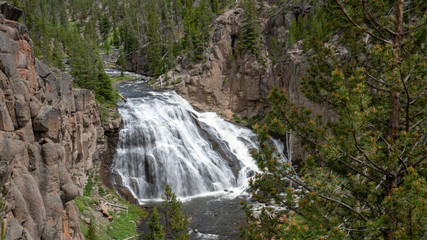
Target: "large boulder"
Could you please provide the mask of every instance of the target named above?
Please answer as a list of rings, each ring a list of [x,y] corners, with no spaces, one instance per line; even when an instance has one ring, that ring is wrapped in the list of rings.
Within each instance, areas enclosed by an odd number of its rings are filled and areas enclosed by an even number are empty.
[[[53,138],[51,139],[56,139],[58,135],[59,127],[59,113],[58,109],[52,106],[44,105],[40,110],[38,114],[35,118],[33,122],[34,131],[37,132],[47,132],[47,136]]]
[[[15,108],[16,118],[19,126],[21,127],[26,126],[29,121],[31,120],[30,109],[27,103],[23,101],[19,100],[16,100],[15,103]]]

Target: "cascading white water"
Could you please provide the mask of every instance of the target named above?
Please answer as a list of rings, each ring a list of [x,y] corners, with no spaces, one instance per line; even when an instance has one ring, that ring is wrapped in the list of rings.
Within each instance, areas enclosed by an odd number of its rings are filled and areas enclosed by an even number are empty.
[[[226,122],[214,113],[200,113],[193,109],[189,103],[174,92],[170,91],[156,91],[148,89],[139,82],[130,82],[119,85],[120,91],[129,100],[120,106],[119,110],[124,122],[124,126],[120,132],[119,141],[112,166],[113,180],[116,185],[127,187],[134,197],[141,202],[160,199],[166,184],[170,185],[173,191],[182,199],[205,195],[228,192],[240,193],[247,185],[247,179],[258,169],[248,150],[256,147],[256,136],[251,130]]]

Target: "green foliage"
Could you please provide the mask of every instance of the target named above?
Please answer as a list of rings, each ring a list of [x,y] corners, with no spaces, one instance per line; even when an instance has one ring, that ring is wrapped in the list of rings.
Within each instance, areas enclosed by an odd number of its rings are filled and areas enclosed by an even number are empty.
[[[95,204],[97,204],[97,201],[92,198],[85,196],[77,196],[74,200],[74,202],[79,210],[81,212],[82,212],[86,209],[91,207]]]
[[[147,222],[147,228],[148,228],[150,232],[144,236],[144,239],[151,240],[163,240],[165,235],[164,234],[164,230],[162,225],[161,225],[159,220],[160,216],[156,207],[155,206],[152,213],[150,216],[148,221]]]
[[[258,19],[258,15],[255,0],[244,0],[242,5],[243,9],[243,17],[240,32],[241,30],[241,36],[240,49],[247,49],[252,55],[258,56],[260,52],[261,48],[261,36],[260,27],[261,29],[260,23]]]
[[[88,229],[88,230],[86,238],[88,240],[98,240],[99,238],[97,232],[96,226],[94,222],[93,223],[93,219],[92,218],[89,224]]]
[[[136,229],[136,223],[140,220],[138,219],[143,219],[147,217],[147,213],[137,206],[127,203],[125,204],[128,208],[128,214],[123,213],[119,216],[113,213],[114,220],[107,229],[107,233],[111,238],[116,239],[123,239],[128,238],[132,236],[137,236]]]
[[[328,29],[325,34],[314,36],[310,41],[314,50],[306,76],[302,79],[300,88],[308,99],[328,108],[333,114],[333,119],[314,114],[311,110],[290,101],[284,91],[274,88],[268,98],[272,108],[265,118],[265,125],[254,125],[254,130],[259,134],[260,150],[253,153],[262,172],[254,177],[250,182],[253,197],[259,201],[270,201],[286,209],[286,211],[278,211],[268,207],[263,208],[258,221],[253,216],[251,206],[242,203],[250,224],[242,230],[242,237],[249,239],[265,238],[270,239],[309,238],[350,239],[419,239],[423,237],[427,223],[425,200],[427,196],[427,188],[425,183],[426,153],[426,76],[427,70],[425,56],[426,28],[413,26],[426,26],[425,3],[421,1],[412,2],[413,8],[405,5],[400,1],[376,1],[360,3],[352,0],[339,3],[327,0],[324,5],[325,19],[316,21],[327,23],[321,29]],[[303,144],[306,154],[298,171],[269,145],[269,131],[296,135]],[[336,42],[329,42],[329,36],[335,35]]]
[[[90,196],[93,189],[94,185],[95,184],[91,175],[90,175],[88,179],[88,181],[84,188],[83,195],[86,196]]]
[[[188,226],[188,215],[182,213],[182,204],[177,198],[170,187],[166,184],[164,196],[162,194],[163,204],[162,202],[163,214],[163,218],[165,222],[164,229],[165,234],[167,239],[177,239],[182,240],[189,239],[189,234],[186,230]]]
[[[305,15],[299,15],[297,18],[293,19],[292,23],[290,27],[288,41],[293,44],[300,40],[304,40],[304,50],[306,51],[313,47],[313,41],[317,39],[324,39],[328,33],[326,17],[326,13],[323,6],[318,6],[316,9],[312,10],[309,14]]]
[[[233,114],[232,116],[234,121],[237,123],[239,123],[243,120],[236,114]]]

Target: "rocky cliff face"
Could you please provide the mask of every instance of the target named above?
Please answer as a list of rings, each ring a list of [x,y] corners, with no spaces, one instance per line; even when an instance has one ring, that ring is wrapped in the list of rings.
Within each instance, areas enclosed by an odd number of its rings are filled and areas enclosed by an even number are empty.
[[[230,119],[233,114],[250,117],[264,114],[269,107],[267,97],[272,87],[277,86],[284,89],[289,99],[299,106],[303,105],[312,109],[314,114],[323,114],[331,117],[331,111],[325,106],[318,105],[311,102],[305,97],[299,89],[301,76],[305,73],[307,66],[306,58],[309,53],[302,53],[302,41],[292,45],[288,43],[289,30],[293,20],[299,15],[304,15],[310,13],[310,8],[296,5],[285,11],[280,10],[272,16],[268,13],[272,8],[265,3],[264,8],[259,8],[259,13],[261,17],[262,37],[262,49],[260,55],[264,61],[259,61],[253,56],[239,48],[240,36],[240,28],[242,17],[242,9],[230,9],[216,19],[214,23],[214,29],[211,34],[209,46],[204,55],[205,61],[192,65],[181,64],[171,71],[160,78],[160,82],[165,86],[165,79],[179,84],[169,85],[169,87],[174,88],[195,106],[205,111],[215,111]],[[301,158],[303,154],[299,143],[294,142],[294,158]],[[274,54],[277,60],[272,61]]]
[[[63,73],[56,69],[50,69],[33,56],[32,43],[25,26],[4,18],[8,14],[0,15],[0,171],[1,201],[6,202],[8,208],[4,211],[6,230],[6,239],[85,239],[81,233],[77,208],[72,201],[82,190],[88,170],[92,167],[92,155],[96,150],[98,137],[101,133],[99,109],[94,99],[94,94],[88,90],[72,88],[72,79],[67,73]]]

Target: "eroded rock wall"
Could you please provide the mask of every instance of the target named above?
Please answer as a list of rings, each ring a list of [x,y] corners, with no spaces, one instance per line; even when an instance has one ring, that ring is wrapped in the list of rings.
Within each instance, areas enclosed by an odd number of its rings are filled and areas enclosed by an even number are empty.
[[[240,30],[243,12],[241,8],[230,9],[226,11],[215,20],[211,34],[209,46],[205,52],[203,61],[193,65],[187,65],[183,61],[174,69],[167,73],[168,77],[161,76],[160,80],[164,87],[166,78],[174,84],[168,86],[175,89],[195,106],[206,111],[214,111],[230,119],[233,114],[250,117],[264,114],[269,106],[267,97],[273,86],[284,89],[289,99],[299,106],[305,106],[312,109],[314,114],[322,114],[326,117],[332,117],[330,109],[325,106],[314,104],[306,98],[299,88],[301,77],[305,74],[307,66],[307,58],[310,53],[304,53],[302,41],[292,45],[288,43],[289,30],[293,20],[300,15],[310,14],[310,7],[299,5],[291,6],[286,10],[276,11],[276,15],[271,13],[276,6],[265,3],[263,8],[260,4],[258,10],[262,31],[262,45],[258,59],[239,47],[241,37]],[[295,141],[293,150],[295,158],[302,158],[303,152],[299,143]],[[276,61],[272,61],[272,55],[276,55]]]
[[[96,150],[97,140],[100,133],[100,113],[92,92],[84,89],[73,89],[71,76],[56,69],[50,69],[40,61],[34,58],[31,40],[25,26],[10,20],[5,20],[1,14],[0,19],[0,170],[1,200],[8,204],[5,213],[6,239],[85,239],[81,233],[77,208],[71,200],[81,193],[86,180],[88,171],[92,166],[92,155]]]

